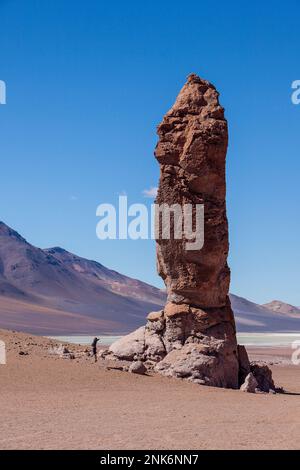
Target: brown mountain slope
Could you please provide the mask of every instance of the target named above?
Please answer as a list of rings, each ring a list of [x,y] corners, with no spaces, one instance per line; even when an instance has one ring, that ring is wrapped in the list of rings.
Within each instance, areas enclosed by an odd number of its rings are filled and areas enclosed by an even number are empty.
[[[0,223],[0,327],[19,329],[40,333],[44,331],[53,334],[59,334],[62,330],[62,325],[65,333],[80,333],[98,330],[113,334],[127,332],[140,325],[149,311],[159,309],[164,301],[164,292],[140,281],[129,278],[107,268],[96,262],[83,259],[59,248],[44,250],[35,247],[30,244],[16,232],[3,223]],[[58,321],[57,312],[61,312],[63,321]]]

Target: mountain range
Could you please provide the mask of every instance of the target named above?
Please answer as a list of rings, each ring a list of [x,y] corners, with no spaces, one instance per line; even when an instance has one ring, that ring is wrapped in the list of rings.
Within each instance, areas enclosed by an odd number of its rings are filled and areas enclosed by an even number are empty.
[[[30,244],[19,234],[4,223],[0,221],[0,328],[16,330],[45,335],[96,334],[124,334],[144,324],[146,315],[151,311],[160,309],[165,302],[166,292],[138,280],[128,277],[108,268],[97,262],[80,257],[59,247],[40,249]],[[262,306],[231,294],[231,298],[238,330],[245,332],[300,332],[300,309],[278,301]]]

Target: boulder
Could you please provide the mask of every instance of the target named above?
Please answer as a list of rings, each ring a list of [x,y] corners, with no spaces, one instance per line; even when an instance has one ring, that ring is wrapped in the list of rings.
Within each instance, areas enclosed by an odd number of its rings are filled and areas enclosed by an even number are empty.
[[[240,390],[244,392],[253,393],[255,393],[258,386],[258,383],[252,372],[251,372],[246,376],[245,381],[242,385],[241,384]]]
[[[141,327],[130,334],[123,337],[118,340],[112,344],[109,348],[109,352],[117,358],[125,360],[134,360],[135,357],[140,356],[142,357],[145,349],[145,327]]]
[[[147,370],[143,362],[141,361],[133,361],[129,368],[129,372],[131,373],[143,375],[147,372]]]
[[[186,344],[180,349],[175,349],[168,353],[163,360],[158,363],[155,367],[155,371],[166,376],[188,379],[193,382],[200,384],[218,387],[238,388],[235,359],[230,363],[227,359],[226,370],[224,367],[225,357],[225,352],[222,348],[221,344],[215,344],[216,339],[211,342],[207,344],[199,343],[190,343]]]
[[[268,393],[271,391],[269,390],[275,391],[275,385],[272,376],[272,372],[270,368],[265,364],[261,364],[257,362],[251,362],[250,365],[250,369],[257,382],[257,386],[260,391]]]

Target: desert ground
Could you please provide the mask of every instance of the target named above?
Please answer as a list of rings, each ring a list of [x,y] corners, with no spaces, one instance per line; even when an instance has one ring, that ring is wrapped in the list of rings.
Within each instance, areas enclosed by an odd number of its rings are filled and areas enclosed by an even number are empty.
[[[69,345],[69,349],[74,353],[76,359],[64,359],[55,354],[50,354],[48,350],[59,344],[46,338],[0,330],[0,339],[5,341],[7,350],[7,365],[0,365],[0,410],[1,420],[0,449],[300,449],[300,367],[289,364],[291,350],[276,348],[249,349],[251,358],[266,360],[271,366],[276,385],[284,387],[286,394],[250,394],[237,391],[200,386],[177,379],[170,379],[159,376],[141,376],[114,369],[118,364],[101,359],[96,364],[84,352],[84,347]]]

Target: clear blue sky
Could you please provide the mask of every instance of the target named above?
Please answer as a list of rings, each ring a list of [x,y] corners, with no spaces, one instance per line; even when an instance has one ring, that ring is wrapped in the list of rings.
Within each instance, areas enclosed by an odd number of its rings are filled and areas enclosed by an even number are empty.
[[[230,126],[230,146],[228,154],[228,213],[230,225],[232,283],[230,291],[261,303],[276,297],[300,306],[299,276],[300,272],[299,160],[300,107],[291,104],[291,82],[300,78],[299,1],[278,2],[204,1],[117,1],[113,2],[64,0],[0,0],[0,79],[7,83],[7,104],[0,107],[1,146],[0,219],[15,228],[33,244],[43,247],[58,245],[85,257],[94,259],[121,272],[160,286],[160,281],[156,273],[154,243],[150,241],[99,241],[95,234],[97,204],[104,202],[117,203],[118,194],[126,192],[130,202],[152,202],[141,195],[144,189],[157,185],[159,170],[153,154],[156,139],[155,128],[171,105],[189,73],[194,72],[211,81],[218,87]]]

